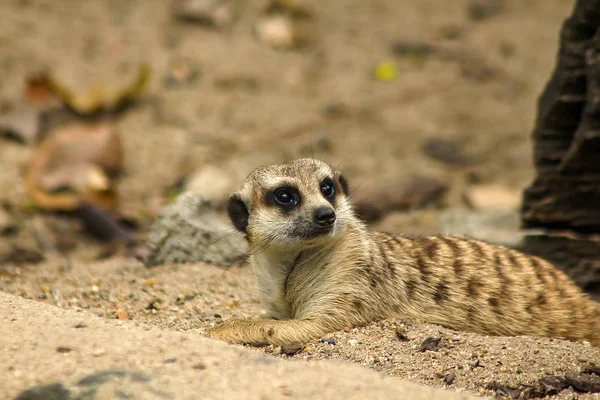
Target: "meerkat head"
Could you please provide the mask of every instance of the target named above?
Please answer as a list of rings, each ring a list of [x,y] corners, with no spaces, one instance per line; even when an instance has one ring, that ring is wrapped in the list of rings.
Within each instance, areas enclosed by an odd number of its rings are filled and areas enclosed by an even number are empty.
[[[249,242],[254,244],[263,243],[267,246],[298,247],[307,247],[320,244],[339,236],[353,216],[352,206],[349,199],[347,182],[343,176],[326,163],[312,159],[299,159],[287,164],[262,167],[251,173],[245,181],[241,189],[230,196],[228,206],[228,214],[235,228],[245,234]]]

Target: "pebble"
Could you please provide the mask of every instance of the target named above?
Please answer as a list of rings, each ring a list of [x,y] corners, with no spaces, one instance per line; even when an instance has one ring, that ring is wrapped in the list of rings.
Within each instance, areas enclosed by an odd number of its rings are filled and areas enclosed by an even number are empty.
[[[335,339],[331,338],[323,338],[318,341],[321,343],[326,343],[332,345],[336,345],[336,343]]]
[[[439,344],[441,340],[441,338],[437,338],[429,337],[423,341],[419,349],[420,352],[431,351],[438,351],[439,349]]]
[[[299,353],[304,349],[304,345],[297,341],[291,343],[285,344],[281,346],[281,354],[284,354],[288,356],[292,356]]]
[[[237,12],[238,3],[234,0],[177,0],[172,3],[172,12],[173,16],[184,22],[198,23],[202,25],[219,29],[228,27],[234,22]]]
[[[103,349],[96,349],[91,355],[94,357],[99,357],[105,354],[105,350]]]
[[[456,373],[453,371],[451,371],[451,372],[445,375],[444,378],[444,383],[447,385],[451,385],[454,381],[456,377]]]
[[[117,318],[117,319],[122,320],[128,320],[129,318],[127,311],[123,309],[119,309],[116,314]]]
[[[497,16],[504,12],[505,8],[505,0],[475,0],[471,2],[468,8],[468,14],[469,18],[473,21],[481,21],[489,19]]]
[[[397,340],[402,342],[410,340],[406,334],[406,329],[402,327],[398,327],[395,332],[395,337]]]
[[[72,349],[68,347],[60,346],[61,347],[57,347],[56,350],[59,353],[68,353],[72,351]]]
[[[358,341],[355,339],[351,339],[347,342],[352,346],[354,346],[358,344]]]
[[[422,150],[425,155],[448,165],[459,166],[467,165],[470,161],[468,156],[466,155],[460,142],[454,140],[439,138],[432,138],[423,143]]]

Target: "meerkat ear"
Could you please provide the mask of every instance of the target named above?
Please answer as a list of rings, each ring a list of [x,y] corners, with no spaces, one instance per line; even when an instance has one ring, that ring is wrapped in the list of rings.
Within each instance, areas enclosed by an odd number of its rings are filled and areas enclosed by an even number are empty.
[[[232,223],[237,230],[241,232],[246,233],[249,217],[249,211],[246,204],[239,193],[235,193],[230,196],[228,203],[227,209],[229,217]]]
[[[343,175],[339,174],[338,177],[339,182],[342,189],[343,194],[347,196],[349,195],[349,190],[348,183],[346,179]]]

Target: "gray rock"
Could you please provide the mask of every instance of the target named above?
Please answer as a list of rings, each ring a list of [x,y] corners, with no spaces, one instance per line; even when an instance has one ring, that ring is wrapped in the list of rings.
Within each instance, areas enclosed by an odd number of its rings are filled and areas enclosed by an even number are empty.
[[[190,192],[186,192],[179,196],[175,202],[164,208],[152,228],[147,240],[146,246],[147,254],[144,261],[145,265],[149,267],[163,264],[203,262],[220,265],[227,264],[244,256],[248,249],[243,236],[221,218],[210,206],[210,202],[200,195]]]
[[[476,211],[465,209],[448,209],[441,212],[439,217],[440,229],[442,234],[465,236],[485,241],[491,243],[499,244],[515,248],[520,248],[524,237],[527,232],[520,229],[520,215],[518,210],[514,209],[497,209],[482,211]]]

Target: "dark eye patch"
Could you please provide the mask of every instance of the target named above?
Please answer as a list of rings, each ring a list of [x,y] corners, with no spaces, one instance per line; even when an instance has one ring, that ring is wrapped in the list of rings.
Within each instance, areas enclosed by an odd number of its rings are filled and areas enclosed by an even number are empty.
[[[323,196],[330,202],[334,200],[336,195],[336,186],[332,180],[328,178],[326,178],[321,182],[320,187],[320,191]]]
[[[267,204],[278,207],[285,211],[290,211],[297,207],[301,202],[301,197],[299,192],[297,188],[288,186],[284,186],[268,192],[266,198]]]

